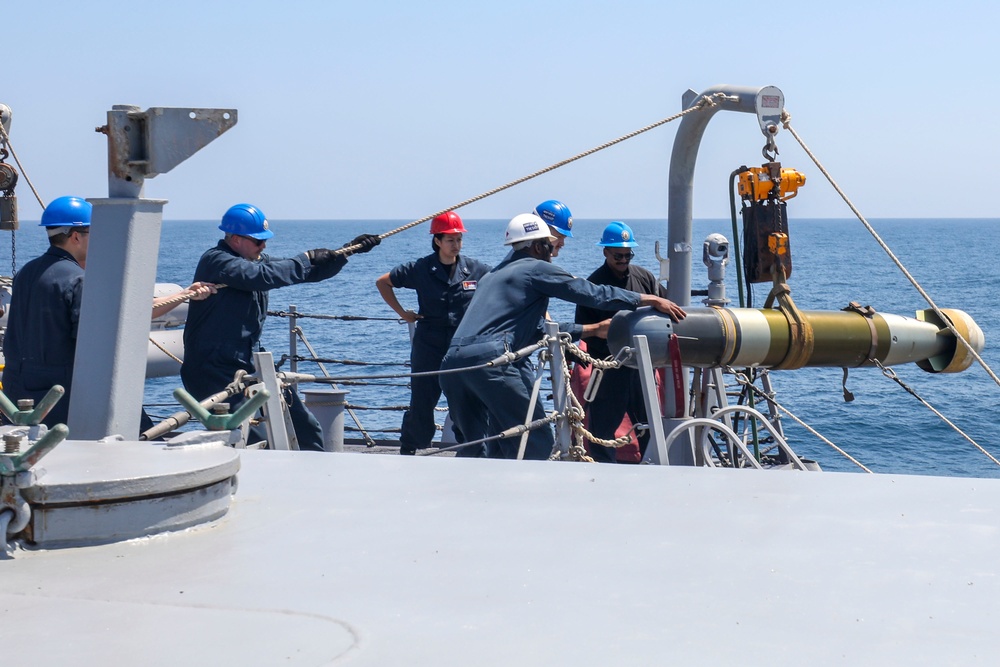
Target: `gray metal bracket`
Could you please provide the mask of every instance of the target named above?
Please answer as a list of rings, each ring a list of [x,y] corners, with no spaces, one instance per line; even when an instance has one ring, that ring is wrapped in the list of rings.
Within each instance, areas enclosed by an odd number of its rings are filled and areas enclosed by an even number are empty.
[[[282,400],[280,382],[275,371],[272,354],[266,351],[254,352],[254,363],[261,382],[271,395],[262,408],[266,420],[269,448],[277,450],[298,450],[299,446],[291,422],[289,413]]]
[[[570,402],[568,396],[570,389],[565,379],[563,372],[565,361],[564,352],[560,342],[559,324],[555,322],[545,321],[545,327],[546,335],[550,337],[552,341],[549,346],[551,357],[550,370],[552,387],[554,411],[560,415],[555,424],[555,443],[562,457],[566,456],[572,443],[572,430],[567,413]],[[533,417],[529,412],[528,421]]]
[[[650,432],[650,438],[644,462],[666,465],[669,463],[665,443],[666,438],[663,426],[663,416],[651,361],[647,337],[643,335],[637,335],[632,337],[633,349],[639,373],[639,377],[647,414],[647,421]]]
[[[109,189],[111,197],[141,197],[145,179],[168,172],[236,124],[238,112],[234,109],[179,108],[153,107],[141,112],[140,107],[129,105],[114,105],[107,115],[108,125],[96,129],[109,137]]]

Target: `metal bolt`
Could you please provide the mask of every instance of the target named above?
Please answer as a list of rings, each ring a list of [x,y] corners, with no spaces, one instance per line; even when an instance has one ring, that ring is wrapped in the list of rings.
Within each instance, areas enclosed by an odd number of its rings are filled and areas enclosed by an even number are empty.
[[[20,444],[24,436],[17,434],[7,434],[3,436],[4,444],[4,454],[18,454],[20,451]]]
[[[19,399],[17,402],[17,406],[19,410],[24,411],[29,411],[33,409],[35,405],[34,399]]]
[[[225,402],[220,402],[212,406],[212,413],[216,415],[222,415],[229,414],[230,410],[230,405]]]

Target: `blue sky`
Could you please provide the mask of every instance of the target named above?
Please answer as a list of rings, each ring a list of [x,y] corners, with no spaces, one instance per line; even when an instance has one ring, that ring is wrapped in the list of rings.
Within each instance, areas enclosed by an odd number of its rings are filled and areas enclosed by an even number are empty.
[[[678,112],[682,93],[724,83],[782,88],[793,125],[867,217],[998,217],[995,196],[999,142],[996,38],[1000,10],[995,2],[846,2],[776,4],[736,2],[529,2],[261,1],[256,0],[146,3],[5,0],[2,15],[5,53],[0,99],[14,110],[11,142],[44,200],[65,194],[107,196],[105,138],[93,132],[113,105],[237,108],[239,124],[177,169],[147,182],[146,197],[167,199],[166,219],[213,219],[238,200],[254,202],[275,219],[416,219]],[[665,218],[670,150],[676,123],[462,210],[470,218],[507,218],[551,197],[566,201],[577,218]],[[706,131],[695,176],[695,217],[728,217],[728,175],[741,164],[760,164],[763,141],[753,116],[718,113]],[[790,206],[792,217],[850,217],[850,213],[787,132],[777,138],[783,164],[806,172],[809,182]],[[23,180],[18,189],[22,219],[37,219],[41,212]]]

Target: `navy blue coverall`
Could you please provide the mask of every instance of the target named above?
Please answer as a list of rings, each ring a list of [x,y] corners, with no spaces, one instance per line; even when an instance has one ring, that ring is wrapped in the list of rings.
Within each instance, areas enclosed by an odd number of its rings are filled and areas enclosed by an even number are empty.
[[[637,368],[624,367],[605,370],[598,390],[588,409],[590,433],[602,439],[612,439],[626,412],[633,424],[647,422],[647,415]],[[587,279],[596,284],[613,286],[644,294],[651,294],[666,298],[666,291],[650,271],[635,265],[630,265],[625,275],[619,278],[605,263],[591,274]],[[613,316],[616,312],[577,305],[575,320],[578,324],[588,324],[600,322]],[[588,336],[585,340],[589,355],[601,360],[611,354],[606,340]],[[591,443],[589,447],[592,457],[598,462],[616,462],[616,448],[602,446]],[[644,456],[649,439],[648,431],[638,437],[640,452]]]
[[[306,282],[318,282],[336,275],[348,261],[341,255],[327,263],[313,266],[304,252],[291,258],[273,258],[263,255],[256,261],[246,260],[233,250],[223,239],[216,246],[205,252],[197,265],[193,280],[227,285],[210,298],[190,303],[184,333],[185,352],[181,375],[185,389],[198,401],[222,390],[232,381],[237,370],[254,373],[253,353],[260,349],[259,342],[268,307],[268,290]],[[305,407],[294,390],[285,393],[300,450],[323,451],[322,430],[317,420]],[[251,428],[254,440],[266,440],[266,431],[260,426]],[[228,400],[233,409],[243,401],[242,396],[236,396]]]
[[[572,275],[558,266],[532,257],[526,249],[512,253],[480,281],[476,294],[455,334],[442,364],[442,370],[475,366],[537,342],[543,335],[541,324],[551,297],[589,306],[618,310],[633,310],[639,306],[640,295],[614,287],[596,285]],[[530,358],[512,364],[439,376],[452,416],[466,442],[476,440],[525,422],[534,376]],[[545,427],[530,432],[525,453],[525,459],[548,459],[554,443],[552,429]],[[501,458],[516,458],[519,444],[515,439],[497,441],[489,454]],[[536,404],[532,419],[542,419],[544,414],[540,399]]]
[[[84,270],[68,251],[51,245],[43,255],[27,263],[14,277],[10,312],[3,347],[6,366],[3,372],[3,392],[16,404],[16,400],[32,398],[37,404],[53,385],[61,384],[67,392],[42,421],[50,427],[67,421],[83,284]]]
[[[454,266],[447,266],[441,263],[436,252],[419,259],[399,265],[388,273],[393,287],[413,289],[417,292],[419,313],[411,346],[410,365],[413,373],[438,370],[456,329],[476,291],[479,279],[489,272],[491,266],[460,254]],[[402,420],[400,441],[402,453],[414,453],[417,448],[428,448],[435,434],[434,409],[441,395],[441,388],[437,376],[411,377],[411,394],[409,407]],[[475,456],[480,452],[474,447],[468,447],[458,451],[459,456]]]

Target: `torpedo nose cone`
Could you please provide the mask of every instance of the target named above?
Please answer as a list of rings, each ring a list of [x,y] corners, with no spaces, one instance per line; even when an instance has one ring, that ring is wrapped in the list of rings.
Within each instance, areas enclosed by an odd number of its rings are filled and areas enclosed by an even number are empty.
[[[952,373],[960,372],[968,368],[976,358],[965,345],[960,343],[932,309],[926,309],[916,313],[916,319],[934,324],[940,327],[938,335],[947,338],[948,342],[943,352],[935,356],[916,363],[924,371]],[[942,312],[961,335],[978,354],[984,349],[985,339],[983,332],[976,322],[966,312],[955,309],[941,309]]]

